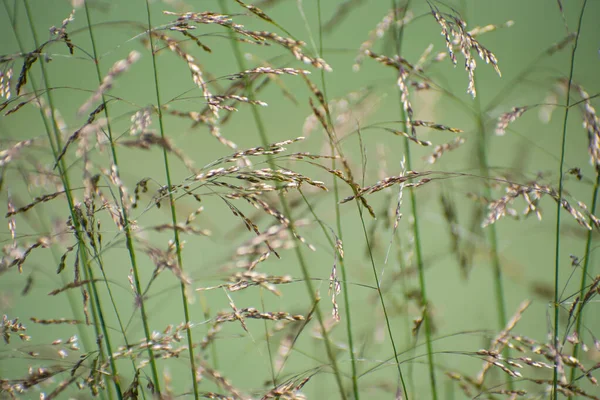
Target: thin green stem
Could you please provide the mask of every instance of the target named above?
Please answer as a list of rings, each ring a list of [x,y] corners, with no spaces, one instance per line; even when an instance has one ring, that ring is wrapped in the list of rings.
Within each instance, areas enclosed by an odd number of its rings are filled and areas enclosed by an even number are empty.
[[[432,399],[437,399],[437,392],[435,372],[435,367],[433,358],[432,339],[432,328],[430,318],[429,302],[426,290],[426,286],[424,266],[421,245],[419,221],[417,217],[418,211],[416,196],[414,192],[414,187],[409,188],[409,195],[411,202],[411,212],[414,217],[413,230],[415,253],[419,278],[419,284],[421,292],[421,300],[423,308],[423,321],[425,329],[425,335],[430,384],[432,389]],[[407,170],[411,170],[411,158],[410,143],[407,138],[405,142],[405,153]]]
[[[357,197],[356,202],[361,222],[370,260],[378,294],[386,322],[386,325],[390,339],[401,383],[404,395],[407,400],[409,399],[404,379],[400,365],[400,361],[395,343],[394,337],[386,306],[381,288],[380,283],[375,264],[371,246],[363,215],[363,210]]]
[[[55,161],[58,162],[59,173],[64,186],[72,221],[74,226],[78,244],[78,249],[84,269],[85,278],[90,282],[86,285],[92,294],[92,313],[94,320],[94,327],[96,331],[97,337],[101,336],[99,327],[101,327],[108,354],[108,358],[112,369],[111,379],[114,385],[118,398],[122,400],[122,394],[117,367],[112,355],[113,354],[110,336],[105,321],[95,281],[94,275],[89,263],[87,255],[84,237],[81,225],[72,196],[70,183],[67,170],[63,160],[58,160],[58,151],[62,146],[62,141],[60,131],[55,116],[55,109],[53,97],[51,91],[48,89],[46,93],[51,116],[48,117],[52,120],[52,130],[50,127],[42,109],[40,110],[51,147]],[[25,10],[36,49],[40,49],[40,45],[28,0],[24,1]],[[40,66],[45,87],[50,89],[49,79],[44,60],[40,58]],[[38,92],[32,78],[32,85],[36,94]],[[112,398],[112,391],[108,391],[109,398]],[[103,354],[102,348],[99,354]]]
[[[76,305],[75,295],[73,291],[67,290],[66,293],[69,304],[75,320],[82,321],[84,317],[82,312]],[[88,334],[83,328],[83,324],[77,324],[77,330],[82,342],[84,351],[92,350],[92,345]],[[41,226],[44,232],[50,232],[51,230],[48,225],[40,204],[33,209],[37,216],[37,221]],[[51,246],[50,250],[57,266],[60,262],[60,258],[56,251],[55,247]],[[60,275],[62,287],[66,286],[69,282],[66,274],[62,273]],[[26,181],[26,173],[19,168],[23,181]],[[8,130],[6,126],[2,126],[2,131],[6,133]],[[33,196],[30,190],[29,194]]]
[[[316,306],[315,313],[322,333],[327,356],[331,364],[339,391],[343,400],[347,399],[336,358],[332,347],[328,332],[324,324],[324,319],[320,307]],[[313,304],[317,303],[317,296],[315,292],[309,270],[303,254],[301,246],[294,246],[294,250],[300,266],[307,291],[310,299]],[[254,120],[262,142],[263,146],[267,146],[270,142],[267,136],[266,129],[256,106],[250,105]],[[295,229],[295,222],[286,198],[281,191],[278,191],[279,199],[283,208],[284,214],[289,220],[288,230],[294,235]],[[243,71],[247,70],[238,41],[234,38],[234,32],[230,30],[231,43],[233,50],[239,69]],[[251,82],[245,76],[246,90],[246,95],[250,100],[254,100]],[[276,169],[276,165],[271,155],[267,155],[267,162],[271,168]],[[224,0],[219,1],[224,14],[228,14],[228,10]]]
[[[194,394],[194,398],[198,400],[199,396],[198,383],[196,377],[196,365],[190,321],[189,306],[189,302],[187,297],[185,283],[180,283],[180,289],[186,327],[188,349],[190,357],[190,370]],[[151,15],[149,1],[145,0],[146,6],[148,26],[148,35],[152,59],[154,82],[157,105],[157,109],[161,138],[166,139],[162,111],[162,104],[159,87],[159,76],[156,61],[154,42],[152,36],[152,30]],[[179,233],[177,229],[177,217],[173,193],[170,189],[172,185],[171,173],[169,165],[169,159],[167,149],[163,145],[163,158],[167,183],[169,196],[170,210],[172,219],[174,239],[178,263],[179,266],[183,272],[183,263]]]
[[[265,334],[265,338],[269,360],[269,365],[271,376],[272,383],[275,388],[277,385],[278,377],[275,371],[274,361],[273,357],[273,353],[271,343],[268,329],[267,320],[263,320],[263,326]],[[260,287],[260,296],[262,309],[265,310],[266,308],[264,298],[264,288]]]
[[[352,380],[354,399],[359,400],[360,397],[359,393],[357,368],[355,356],[355,351],[354,340],[352,330],[352,315],[350,305],[350,297],[346,266],[344,258],[340,257],[339,261],[341,274],[344,285],[342,285],[343,296],[344,302],[346,329],[348,341],[348,350],[351,362]],[[339,185],[337,179],[333,178],[333,183],[334,203],[337,235],[343,244],[343,233],[339,200],[340,200],[339,191]],[[323,40],[322,23],[321,0],[317,0],[317,5],[319,32],[319,57],[323,58]],[[328,103],[327,89],[325,75],[325,71],[321,68],[321,79],[323,96],[327,105]],[[335,130],[328,107],[326,111],[328,123],[331,127],[333,133],[333,137],[337,143]],[[332,170],[336,170],[336,159],[332,157],[331,164]],[[331,155],[335,154],[335,143],[330,142]]]
[[[124,201],[124,196],[123,188],[118,186],[121,212],[123,219],[123,228],[126,239],[126,244],[134,276],[134,280],[140,308],[146,341],[149,343],[147,349],[154,382],[154,388],[159,395],[161,393],[157,367],[152,348],[151,342],[152,342],[144,300],[142,295],[136,256],[127,207]],[[88,4],[85,2],[85,7],[89,33],[92,45],[94,60],[98,82],[102,82],[102,75],[100,69],[96,43],[94,33],[92,27]],[[119,174],[119,167],[118,157],[113,137],[111,124],[107,122],[107,131],[111,150],[112,162],[115,167],[115,174]],[[102,95],[102,100],[105,105],[104,112],[107,121],[110,122],[110,116],[104,95]]]
[[[105,282],[107,291],[116,316],[119,328],[122,333],[125,345],[129,349],[129,343],[124,325],[120,314],[105,272],[101,254],[94,243],[93,247],[94,255]],[[89,34],[92,47],[92,52],[94,59],[95,70],[98,83],[102,84],[102,75],[100,69],[100,60],[99,60],[94,32],[92,26],[91,15],[87,1],[84,5],[86,16],[88,32]],[[106,125],[111,147],[111,152],[113,155],[113,163],[118,167],[116,155],[116,150],[114,146],[111,123],[108,105],[104,93],[103,93],[101,97],[104,106],[103,110],[106,120]],[[131,359],[134,370],[136,369],[135,362]],[[125,214],[127,210],[122,209],[123,214]],[[142,392],[144,399],[146,393]]]
[[[506,304],[502,270],[500,258],[498,250],[498,243],[496,225],[492,224],[488,227],[489,233],[488,238],[491,254],[492,267],[494,283],[494,290],[498,322],[498,329],[502,330],[505,329],[507,323]],[[476,96],[475,101],[476,117],[478,133],[478,155],[479,167],[483,178],[488,179],[490,178],[488,155],[487,133],[483,119],[480,96]],[[491,199],[491,190],[490,185],[486,182],[483,186],[484,194],[485,198]],[[505,377],[510,391],[514,386],[510,376]],[[510,359],[510,349],[505,347],[503,354],[506,359]],[[476,92],[477,90],[477,81],[475,81]]]
[[[563,177],[567,134],[567,126],[570,107],[570,97],[575,65],[575,57],[583,19],[584,11],[588,0],[584,0],[579,17],[575,39],[571,54],[569,76],[567,86],[565,114],[564,112],[562,135],[561,153],[559,171],[559,184],[557,208],[556,212],[557,214],[555,240],[554,302],[554,329],[552,341],[554,346],[555,356],[553,371],[553,399],[558,400],[558,378],[559,340],[558,336],[559,332],[559,308],[560,310],[559,295],[560,249],[560,234],[564,176]]]
[[[581,300],[587,285],[587,279],[591,255],[591,245],[594,233],[593,229],[588,231],[587,235],[581,275],[581,280],[579,294],[579,303],[577,308],[575,329],[574,332],[581,336],[581,328],[583,324],[584,316],[584,309],[585,303]],[[600,185],[600,170],[597,169],[596,180],[593,189],[592,201],[590,211],[591,215],[595,215]],[[580,343],[578,340],[573,347],[572,356],[577,360],[580,348]],[[578,368],[572,367],[570,375],[570,382],[574,382],[576,372]]]
[[[425,275],[420,234],[420,220],[418,217],[418,209],[414,187],[409,187],[409,195],[411,202],[411,212],[413,216],[413,232],[416,260],[418,272],[421,295],[421,301],[423,309],[423,322],[425,330],[425,335],[427,354],[429,377],[433,400],[438,399],[432,344],[432,326],[430,318],[430,306],[427,294]],[[395,24],[392,24],[392,29],[396,52],[400,57],[404,29],[404,25],[398,30]],[[404,142],[405,150],[406,166],[407,170],[411,170],[412,166],[410,142],[407,138]],[[395,12],[395,20],[400,20],[399,9],[396,0],[392,0],[392,6]],[[407,121],[407,113],[400,100],[401,120]],[[407,0],[404,10],[408,9],[411,0]],[[405,131],[407,127],[404,123],[405,127]]]

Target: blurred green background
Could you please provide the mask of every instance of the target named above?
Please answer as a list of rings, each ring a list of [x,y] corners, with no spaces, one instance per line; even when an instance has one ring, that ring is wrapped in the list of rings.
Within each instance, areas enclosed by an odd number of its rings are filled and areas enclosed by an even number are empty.
[[[482,35],[478,40],[497,56],[502,77],[477,57],[476,79],[478,92],[476,100],[466,93],[468,81],[461,56],[455,69],[447,59],[428,70],[429,76],[444,89],[415,92],[411,98],[416,118],[462,129],[467,143],[430,166],[423,159],[433,148],[414,148],[412,169],[461,172],[478,175],[476,109],[485,110],[491,172],[500,177],[514,170],[523,182],[537,177],[556,188],[564,108],[556,108],[549,123],[540,122],[539,108],[525,113],[501,138],[493,135],[496,118],[513,107],[545,103],[558,78],[568,77],[571,45],[550,57],[537,57],[557,42],[575,29],[582,1],[563,2],[565,22],[556,1],[478,1],[447,2],[473,27],[515,21],[513,26]],[[416,191],[429,296],[437,329],[434,346],[443,399],[464,396],[440,372],[453,369],[474,375],[482,362],[471,353],[487,346],[491,332],[499,330],[488,244],[483,236],[471,236],[474,263],[466,280],[450,248],[447,224],[442,215],[439,198],[442,192],[449,194],[457,204],[461,226],[468,230],[473,204],[466,193],[482,193],[480,178],[451,178],[423,186]],[[496,225],[506,292],[506,309],[510,316],[525,298],[534,301],[515,331],[544,342],[549,334],[554,274],[555,202],[546,197],[540,202],[544,220],[503,218]],[[47,296],[48,292],[64,285],[55,272],[63,248],[57,247],[33,252],[20,275],[14,268],[0,275],[0,312],[25,323],[33,340],[26,344],[14,340],[0,348],[0,379],[22,376],[31,362],[24,353],[38,348],[50,360],[57,357],[49,343],[58,338],[66,339],[77,331],[71,326],[42,326],[31,323],[28,318],[74,318],[66,296]],[[390,9],[390,1],[367,0],[355,2],[348,15],[323,36],[323,57],[334,70],[325,74],[329,99],[338,99],[360,90],[370,90],[368,99],[354,108],[361,125],[401,119],[394,71],[366,58],[359,72],[351,70],[360,46]],[[136,49],[143,57],[118,79],[109,94],[120,100],[110,103],[115,135],[126,135],[132,113],[155,102],[151,55],[143,43],[146,23],[145,1],[90,1],[102,73]],[[342,204],[345,256],[356,344],[360,351],[359,371],[365,372],[392,356],[387,335],[379,332],[384,326],[356,205]],[[78,9],[67,30],[77,47],[73,56],[62,43],[48,47],[48,68],[56,106],[66,123],[68,136],[88,119],[76,111],[97,87],[84,9]],[[212,230],[212,237],[185,237],[184,269],[194,280],[194,288],[218,285],[227,274],[222,269],[238,246],[253,236],[218,198],[206,194],[201,204],[206,210],[196,221],[199,227]],[[262,321],[248,321],[249,335],[236,323],[227,325],[217,339],[218,369],[238,387],[249,392],[262,388],[270,373]],[[271,84],[256,96],[270,105],[260,109],[271,142],[302,136],[306,118],[311,114],[306,86],[300,77],[282,76],[281,81],[298,102],[286,98],[278,86]],[[144,151],[120,147],[120,175],[131,192],[139,179],[150,177],[149,192],[132,216],[141,228],[169,222],[169,207],[153,208],[151,196],[166,181],[160,148]],[[418,288],[414,275],[386,291],[396,338],[418,397],[429,398],[422,334],[415,350],[410,321],[419,311],[401,295],[405,288]],[[365,185],[373,184],[382,176],[399,175],[405,140],[379,130],[365,130],[362,135],[367,168],[361,172],[360,147],[356,133],[342,142],[358,177],[364,172]],[[130,267],[123,236],[105,215],[102,220],[105,244],[114,246],[104,254],[108,273],[123,319],[132,321],[126,333],[132,342],[144,337],[127,278]],[[161,98],[177,110],[200,111],[206,104],[191,80],[186,64],[162,47],[157,56]],[[599,93],[600,1],[589,1],[586,10],[575,61],[574,80],[592,95]],[[565,169],[580,167],[584,180],[567,177],[565,188],[571,198],[590,204],[594,175],[587,152],[588,143],[578,107],[569,117]],[[200,167],[232,152],[212,137],[204,126],[192,128],[189,120],[168,116],[165,121],[166,135]],[[263,10],[314,53],[319,40],[317,1],[281,0]],[[204,52],[189,41],[183,44],[212,79],[239,72],[225,29],[206,24],[195,31],[213,53]],[[413,21],[405,27],[402,56],[414,64],[430,43],[436,52],[445,51],[444,39],[426,1],[410,2]],[[256,288],[230,294],[237,306],[305,314],[311,307],[302,281],[281,287],[282,298]],[[165,271],[151,289],[147,299],[151,329],[159,331],[183,320],[178,279]],[[301,232],[318,251],[304,251],[321,295],[323,314],[329,315],[328,280],[334,256],[321,230],[302,206],[295,213],[312,221]],[[392,230],[379,219],[373,237],[377,270],[385,279],[398,272],[411,236],[409,202],[405,192],[404,215],[387,265],[383,265]],[[579,285],[580,270],[572,268],[569,255],[582,256],[586,232],[563,212],[560,285],[566,304]],[[15,11],[18,36],[27,52],[34,49],[30,28],[21,1],[4,1],[0,13],[0,56],[21,52],[6,10]],[[57,221],[63,224],[69,214],[65,204],[60,200],[41,205],[16,219],[19,238],[32,242]],[[38,111],[30,105],[11,115],[0,117],[0,135],[3,150],[16,140],[46,137]],[[243,149],[261,145],[248,104],[239,104],[239,110],[222,129],[222,134]],[[49,27],[60,25],[73,9],[69,1],[30,1],[39,40],[47,40]],[[321,342],[304,334],[284,374],[296,374],[327,363]],[[300,64],[281,47],[241,44],[250,65],[264,59],[279,67],[288,65],[312,70],[312,80],[320,86],[320,71]],[[392,398],[397,384],[394,363],[389,363],[363,375],[359,381],[365,395]],[[161,11],[222,11],[219,1],[152,1],[153,26],[164,26],[175,19]],[[17,168],[6,169],[1,201],[5,203],[8,192],[20,206],[53,188],[28,188]],[[282,260],[271,257],[260,269],[266,273],[302,277],[292,250],[281,251]],[[326,368],[309,382],[304,390],[310,399],[337,397],[333,378]],[[190,390],[186,356],[158,364],[172,375],[174,393]],[[335,227],[333,195],[306,190],[318,216]],[[236,22],[250,29],[281,31],[251,15],[233,1],[226,3]],[[288,146],[289,151],[328,152],[326,136],[317,128],[305,141]],[[204,293],[212,315],[228,308],[229,299],[221,289]],[[194,340],[199,342],[209,328],[197,300],[192,309]],[[396,188],[369,197],[376,210],[395,207]],[[41,144],[28,149],[28,161],[51,165],[50,151]],[[331,186],[331,178],[318,169],[295,162],[290,167]],[[75,186],[81,185],[81,166],[73,148],[67,153]],[[451,140],[451,133],[423,130],[421,136],[437,145]],[[597,303],[589,306],[587,324],[590,332],[600,332]],[[191,173],[172,157],[174,183],[183,182]],[[163,250],[172,234],[144,233],[145,238]],[[372,46],[375,53],[392,54],[393,44],[387,35]],[[322,1],[322,20],[329,21],[341,1]],[[183,198],[177,207],[181,219],[200,205]],[[346,344],[344,320],[332,332],[336,343]],[[148,280],[154,267],[145,255],[140,255],[144,279]],[[340,345],[339,362],[344,373],[351,371],[347,352]],[[107,147],[93,156],[93,161],[108,169]],[[113,313],[107,312],[116,345],[122,344]],[[596,239],[592,246],[591,276],[597,275]],[[1,239],[4,246],[12,242],[6,224]],[[39,66],[34,64],[32,79],[41,82]],[[15,77],[20,73],[22,58],[13,63]],[[29,278],[33,286],[27,295],[21,294]],[[123,375],[132,377],[126,363],[122,362]],[[526,205],[519,199],[515,207],[520,213]],[[258,225],[264,229],[269,221],[263,216]],[[349,188],[342,186],[341,196],[350,195]],[[504,193],[500,188],[493,190],[495,199]],[[229,81],[220,79],[215,84],[226,87]],[[376,223],[366,216],[367,229]],[[185,37],[166,31],[181,41]],[[159,129],[155,117],[151,129]]]

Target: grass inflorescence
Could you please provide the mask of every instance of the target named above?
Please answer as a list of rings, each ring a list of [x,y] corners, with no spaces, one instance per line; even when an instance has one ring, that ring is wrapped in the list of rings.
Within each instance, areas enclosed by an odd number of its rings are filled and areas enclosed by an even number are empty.
[[[44,2],[3,0],[0,57],[0,193],[6,206],[0,280],[0,398],[204,399],[517,398],[599,398],[600,324],[596,317],[600,278],[595,262],[600,219],[596,216],[600,175],[600,120],[595,112],[600,94],[590,53],[597,28],[590,17],[599,7],[588,1],[501,7],[497,14],[482,12],[467,2],[346,0],[338,2],[281,0],[182,2]],[[534,25],[542,38],[523,34]]]

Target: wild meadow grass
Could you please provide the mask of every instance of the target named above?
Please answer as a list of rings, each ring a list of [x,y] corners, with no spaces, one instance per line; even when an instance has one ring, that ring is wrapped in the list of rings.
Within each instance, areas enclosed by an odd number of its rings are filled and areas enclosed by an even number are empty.
[[[316,0],[219,0],[199,2],[138,0],[129,2],[3,0],[0,16],[0,191],[5,210],[0,269],[0,310],[3,341],[0,348],[0,398],[209,399],[461,399],[599,399],[600,341],[597,199],[600,180],[600,121],[595,111],[600,94],[597,14],[600,3],[585,0],[548,2]]]

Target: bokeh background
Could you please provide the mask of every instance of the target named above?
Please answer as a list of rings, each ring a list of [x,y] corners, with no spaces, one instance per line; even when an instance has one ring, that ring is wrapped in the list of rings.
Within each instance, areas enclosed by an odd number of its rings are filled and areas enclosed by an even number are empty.
[[[492,176],[513,176],[525,181],[538,179],[557,188],[564,107],[555,108],[548,122],[541,119],[542,106],[526,113],[500,137],[493,135],[497,117],[517,106],[565,101],[563,92],[555,99],[549,98],[558,79],[568,77],[571,45],[547,58],[539,55],[575,30],[582,1],[559,2],[543,0],[503,1],[482,0],[434,3],[448,12],[450,5],[471,27],[514,23],[479,37],[480,42],[497,56],[502,77],[477,57],[477,99],[466,93],[468,80],[460,59],[455,68],[447,58],[427,71],[440,88],[415,92],[411,98],[416,118],[462,129],[466,144],[429,166],[423,159],[432,149],[414,148],[412,169],[460,172],[475,176],[437,181],[416,190],[428,292],[436,328],[434,347],[442,398],[463,398],[464,394],[441,373],[451,369],[474,375],[482,363],[472,352],[487,347],[491,332],[499,330],[489,247],[485,236],[464,234],[472,246],[473,263],[466,277],[452,253],[448,225],[443,216],[439,198],[443,192],[456,202],[460,227],[468,230],[475,203],[467,194],[483,193],[476,153],[478,131],[477,110],[483,110]],[[324,75],[329,99],[349,98],[359,125],[402,119],[394,72],[367,58],[358,72],[351,69],[359,48],[390,9],[390,2],[379,0],[354,1],[347,15],[323,35],[323,57],[334,70]],[[30,343],[11,342],[0,346],[0,379],[12,379],[24,374],[33,361],[24,354],[36,348],[51,363],[76,362],[77,355],[60,361],[49,342],[76,334],[73,326],[41,326],[29,322],[29,318],[75,318],[67,297],[46,295],[65,284],[55,272],[64,249],[56,245],[50,250],[33,251],[20,275],[14,268],[0,274],[0,312],[27,324]],[[551,329],[556,203],[546,197],[540,202],[543,220],[502,218],[496,225],[509,316],[525,298],[533,302],[514,331],[545,342]],[[374,398],[392,398],[398,381],[376,291],[356,205],[342,204],[345,257],[355,338],[360,354],[361,389]],[[102,74],[134,49],[143,57],[116,81],[109,94],[118,100],[110,104],[114,132],[125,139],[132,114],[155,101],[151,56],[144,42],[146,21],[145,1],[93,1],[91,17],[97,39]],[[410,329],[419,310],[402,293],[418,286],[414,275],[392,280],[399,272],[411,243],[409,200],[405,195],[404,213],[386,265],[384,261],[392,232],[383,213],[376,222],[365,215],[367,229],[371,230],[376,266],[385,283],[393,281],[386,293],[396,340],[416,398],[429,398],[422,332],[416,345]],[[184,267],[197,288],[221,284],[234,249],[253,236],[219,199],[206,193],[201,204],[205,209],[195,223],[213,234],[209,237],[185,237]],[[97,87],[85,12],[78,8],[67,30],[77,47],[73,56],[62,43],[47,48],[48,68],[56,104],[70,134],[87,120],[76,111]],[[216,343],[219,370],[238,387],[252,393],[271,377],[263,321],[248,321],[249,333],[232,323],[221,332]],[[311,115],[306,86],[299,77],[283,76],[280,81],[292,96],[284,95],[280,86],[271,84],[256,96],[269,105],[260,109],[271,142],[303,136],[306,119]],[[139,179],[150,177],[149,190],[132,216],[140,228],[169,222],[168,207],[155,208],[150,196],[166,183],[161,151],[119,148],[121,177],[131,190]],[[382,131],[365,129],[362,135],[366,164],[363,172],[358,134],[347,132],[342,146],[367,186],[384,176],[399,175],[405,140]],[[106,270],[131,341],[144,337],[127,278],[130,267],[123,235],[103,216]],[[192,81],[186,64],[162,47],[157,56],[161,97],[174,108],[199,112],[206,103]],[[569,119],[565,169],[581,167],[582,181],[568,175],[564,184],[570,198],[590,204],[595,176],[587,151],[588,141],[578,107],[573,108]],[[588,1],[575,60],[574,80],[592,95],[599,93],[600,2]],[[263,9],[314,54],[320,43],[317,0],[281,0]],[[205,126],[192,127],[189,120],[167,116],[165,126],[168,138],[200,167],[232,152],[212,137]],[[199,26],[210,55],[188,41],[183,44],[217,85],[228,86],[224,76],[239,72],[226,31],[218,26]],[[444,39],[426,1],[412,1],[409,9],[414,19],[405,28],[402,56],[414,63],[431,43],[435,52],[445,51]],[[305,314],[311,306],[302,280],[282,287],[282,298],[257,289],[230,293],[237,306]],[[304,251],[322,299],[321,306],[326,316],[332,310],[326,293],[334,254],[318,225],[303,206],[294,213],[312,222],[301,231],[317,251]],[[164,272],[147,295],[151,329],[159,331],[183,320],[178,279]],[[586,232],[563,211],[560,285],[567,310],[579,285],[580,269],[571,267],[571,255],[582,257]],[[26,52],[34,49],[31,31],[21,1],[4,1],[0,8],[0,56],[21,53],[17,37]],[[69,217],[65,202],[58,200],[39,206],[16,219],[19,239],[32,241]],[[0,141],[3,149],[18,140],[46,137],[38,110],[30,105],[13,114],[0,116]],[[59,26],[74,7],[66,0],[29,1],[39,40],[47,40],[50,26]],[[308,328],[296,346],[284,375],[300,373],[328,363],[320,340],[310,337]],[[242,149],[261,145],[249,106],[240,103],[238,111],[221,131]],[[273,65],[302,67],[312,71],[312,79],[320,85],[320,71],[300,64],[283,48],[241,44],[249,66],[266,59]],[[151,1],[153,26],[164,26],[175,19],[161,11],[222,11],[220,1]],[[25,184],[21,169],[11,166],[3,171],[2,203],[9,193],[15,203],[23,205],[49,189]],[[170,373],[175,394],[190,390],[186,356],[159,363],[161,371]],[[292,250],[267,260],[260,269],[273,274],[302,277]],[[337,396],[334,380],[326,367],[304,388],[308,398],[331,398]],[[335,227],[333,195],[306,189],[318,217]],[[225,2],[235,21],[251,29],[281,31],[248,13],[233,1]],[[317,128],[304,141],[288,146],[289,151],[328,152],[326,136]],[[350,370],[344,320],[333,330],[341,368],[347,375]],[[211,314],[229,309],[229,298],[221,289],[203,292]],[[41,144],[29,148],[23,168],[35,162],[52,166],[50,150]],[[201,340],[210,326],[197,301],[192,308],[194,340]],[[369,197],[376,210],[394,209],[396,188]],[[321,170],[298,163],[287,165],[331,186],[331,178]],[[421,137],[439,145],[454,137],[450,133],[424,130]],[[597,303],[588,308],[587,329],[600,335]],[[320,10],[324,23],[334,15],[341,1],[322,1]],[[142,237],[164,249],[172,235],[144,232]],[[67,153],[73,180],[80,186],[81,171],[74,150]],[[375,53],[392,54],[392,43],[388,34],[373,44]],[[191,174],[181,163],[173,162],[173,182],[182,182]],[[177,207],[182,218],[200,205],[183,198]],[[593,236],[590,276],[597,274],[597,235]],[[107,147],[93,155],[93,161],[107,168]],[[121,344],[114,313],[107,313],[117,346]],[[147,281],[154,267],[142,254],[142,274]],[[3,246],[12,242],[6,222],[0,232]],[[368,93],[355,105],[349,93]],[[40,69],[35,65],[31,77],[40,84]],[[17,58],[13,65],[17,77],[23,61]],[[11,11],[17,22],[15,33],[7,13]],[[503,194],[503,187],[492,188],[496,199]],[[526,206],[520,199],[515,207],[520,213]],[[341,186],[341,196],[350,195],[350,188]],[[263,216],[258,223],[262,229],[269,221]],[[75,303],[80,306],[80,294],[74,293]],[[132,377],[123,363],[124,376]],[[155,118],[151,129],[159,129]]]

